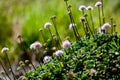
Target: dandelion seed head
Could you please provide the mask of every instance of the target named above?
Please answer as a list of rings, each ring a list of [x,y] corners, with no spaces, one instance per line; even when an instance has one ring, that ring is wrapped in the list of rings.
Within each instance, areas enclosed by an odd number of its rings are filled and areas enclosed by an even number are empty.
[[[71,43],[67,40],[66,40],[62,42],[62,47],[65,49],[69,48],[71,45]]]
[[[43,45],[39,42],[37,41],[35,42],[30,45],[30,49],[37,50],[41,48],[42,46]]]
[[[70,30],[77,25],[75,23],[71,23],[69,26],[69,30]]]
[[[64,52],[61,50],[57,50],[54,54],[57,56],[59,56],[63,55]]]
[[[79,11],[81,11],[86,10],[86,6],[85,5],[81,5],[80,7],[79,5]]]
[[[48,22],[44,24],[44,28],[48,28],[53,25],[49,22]]]
[[[1,53],[3,53],[9,50],[9,48],[5,47],[3,49],[2,47]]]
[[[51,56],[45,56],[43,60],[44,64],[45,63],[49,62],[52,58]]]
[[[103,5],[102,4],[102,2],[98,1],[97,3],[96,1],[95,7]]]

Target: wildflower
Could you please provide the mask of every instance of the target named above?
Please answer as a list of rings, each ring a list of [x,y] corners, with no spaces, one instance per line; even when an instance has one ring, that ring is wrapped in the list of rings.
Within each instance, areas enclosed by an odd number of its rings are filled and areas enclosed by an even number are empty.
[[[102,27],[102,29],[105,29],[110,27],[112,26],[108,23],[105,23]]]
[[[3,53],[9,50],[9,48],[5,47],[3,49],[2,47],[1,53]]]
[[[91,6],[89,6],[85,9],[88,10],[93,10],[93,7]]]
[[[89,75],[92,76],[96,75],[97,73],[98,72],[94,69],[90,69]]]
[[[61,56],[64,52],[61,50],[57,50],[55,53],[56,56]]]
[[[44,63],[46,63],[50,61],[52,59],[51,56],[45,56],[43,60]]]
[[[82,11],[86,9],[86,6],[84,5],[82,5],[79,7],[79,11]]]
[[[45,23],[44,28],[49,28],[52,24],[50,22],[46,22],[48,23]]]
[[[96,1],[95,7],[103,5],[102,4],[102,2],[98,1],[97,3]]]
[[[37,41],[35,42],[30,45],[30,49],[32,49],[36,50],[41,48],[42,46],[43,45],[39,42]]]
[[[75,28],[76,24],[75,23],[71,23],[69,26],[70,31],[74,26]]]
[[[71,44],[68,40],[64,40],[66,41],[63,41],[62,46],[65,50],[66,49],[70,47],[71,45]]]
[[[105,32],[103,33],[107,32],[107,28],[110,28],[112,26],[108,23],[107,23],[103,24],[104,25],[100,28],[99,29],[99,33]]]

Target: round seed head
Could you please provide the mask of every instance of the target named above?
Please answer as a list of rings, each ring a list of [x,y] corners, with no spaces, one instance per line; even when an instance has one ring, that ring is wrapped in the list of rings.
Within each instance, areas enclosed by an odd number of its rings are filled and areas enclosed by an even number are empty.
[[[9,50],[9,48],[5,47],[3,49],[2,47],[1,53],[3,53]]]
[[[98,1],[97,3],[96,1],[95,7],[101,6],[102,4],[102,2]]]
[[[44,63],[46,63],[50,61],[52,59],[51,56],[45,56],[43,60]]]
[[[64,52],[61,50],[57,50],[54,54],[57,56],[62,56]]]
[[[91,6],[89,6],[85,9],[89,10],[93,10],[93,7]]]
[[[100,28],[104,30],[111,27],[112,26],[108,23],[104,23],[106,24],[102,24],[104,25]]]
[[[20,60],[19,65],[24,64],[24,63],[25,62],[21,61]]]
[[[85,17],[80,17],[80,21],[83,22],[85,21]]]
[[[37,41],[35,42],[30,45],[30,49],[37,50],[41,48],[42,46],[43,45],[39,42]]]
[[[25,63],[28,64],[29,62],[29,60],[25,60]]]
[[[62,42],[62,47],[65,49],[70,48],[71,44],[68,40],[66,40]]]
[[[44,28],[48,28],[53,25],[49,22],[48,22],[44,24]]]
[[[56,15],[54,15],[49,18],[54,19],[56,18]]]
[[[80,7],[79,5],[79,11],[81,11],[86,10],[86,6],[85,5],[81,5]]]
[[[21,69],[20,65],[18,68],[17,66],[17,71],[20,71]]]
[[[4,75],[6,73],[3,71],[1,71],[1,74]]]

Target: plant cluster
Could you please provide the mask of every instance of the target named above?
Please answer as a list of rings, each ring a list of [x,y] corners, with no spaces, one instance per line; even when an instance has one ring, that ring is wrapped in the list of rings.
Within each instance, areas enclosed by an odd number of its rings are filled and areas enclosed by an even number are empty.
[[[120,37],[117,33],[116,30],[116,26],[113,21],[113,18],[110,19],[110,23],[106,22],[106,17],[105,19],[104,11],[103,0],[99,1],[95,4],[95,8],[96,6],[98,10],[98,16],[99,30],[97,31],[95,27],[93,18],[92,13],[93,7],[91,6],[86,7],[84,4],[79,7],[79,11],[83,14],[80,18],[80,20],[85,36],[81,38],[81,34],[80,34],[76,23],[74,19],[71,7],[73,7],[69,4],[68,0],[64,0],[68,14],[70,21],[69,29],[73,31],[75,39],[77,40],[72,43],[70,42],[70,38],[66,38],[63,42],[57,28],[56,19],[57,17],[54,15],[50,17],[50,18],[52,22],[47,22],[44,24],[44,28],[49,32],[51,38],[47,40],[45,38],[43,33],[43,29],[39,30],[41,34],[44,44],[38,41],[33,42],[29,47],[30,51],[25,47],[28,46],[20,34],[18,38],[20,42],[20,46],[24,53],[26,58],[26,60],[20,61],[19,62],[17,66],[18,76],[15,73],[14,69],[13,69],[8,56],[7,52],[10,48],[5,47],[0,51],[5,54],[6,60],[8,63],[9,69],[10,67],[9,71],[13,77],[12,79],[11,78],[4,66],[2,62],[2,60],[0,60],[0,64],[1,64],[4,71],[2,74],[6,80],[6,76],[11,80],[14,79],[15,80],[19,77],[19,80],[84,80],[89,79],[89,80],[93,79],[94,80],[101,79],[105,80],[107,79],[111,79],[115,80],[120,78],[120,73],[119,75],[120,69]],[[51,26],[54,26],[55,31],[54,35],[51,30]],[[90,17],[90,22],[88,18],[88,17]],[[36,62],[36,64],[33,63]],[[20,75],[25,75],[23,76]]]

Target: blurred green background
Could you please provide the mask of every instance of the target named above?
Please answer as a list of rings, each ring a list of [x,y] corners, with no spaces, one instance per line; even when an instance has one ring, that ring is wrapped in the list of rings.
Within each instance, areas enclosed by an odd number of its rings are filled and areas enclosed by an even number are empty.
[[[15,54],[19,54],[20,52],[20,50],[18,46],[18,40],[17,36],[21,34],[23,38],[27,43],[28,46],[27,46],[29,49],[29,45],[35,41],[39,41],[38,40],[43,43],[43,40],[39,31],[39,29],[44,28],[44,24],[47,22],[51,22],[50,17],[50,16],[55,15],[57,16],[56,20],[57,26],[58,31],[63,41],[66,38],[64,37],[70,36],[70,38],[73,42],[75,39],[73,35],[73,32],[69,30],[69,26],[70,22],[69,17],[67,13],[66,6],[64,0],[0,0],[0,49],[2,49],[2,47],[6,46],[10,48],[10,53],[13,53],[12,57]],[[99,27],[98,24],[98,17],[97,8],[94,7],[94,6],[97,1],[100,1],[98,0],[69,0],[69,2],[72,6],[72,10],[75,21],[79,30],[79,32],[82,36],[84,35],[82,27],[80,22],[79,19],[82,15],[82,13],[78,10],[79,6],[83,4],[87,6],[92,5],[94,8],[93,14],[95,25],[95,27]],[[119,24],[120,18],[119,14],[120,10],[120,0],[103,0],[104,2],[104,9],[106,20],[106,22],[110,22],[110,18],[113,17],[114,21],[114,22],[117,26],[117,30],[119,34],[120,32],[120,22]],[[46,40],[50,38],[50,36],[49,32],[45,29],[43,31]],[[53,34],[55,34],[55,31],[53,25],[51,28]]]

